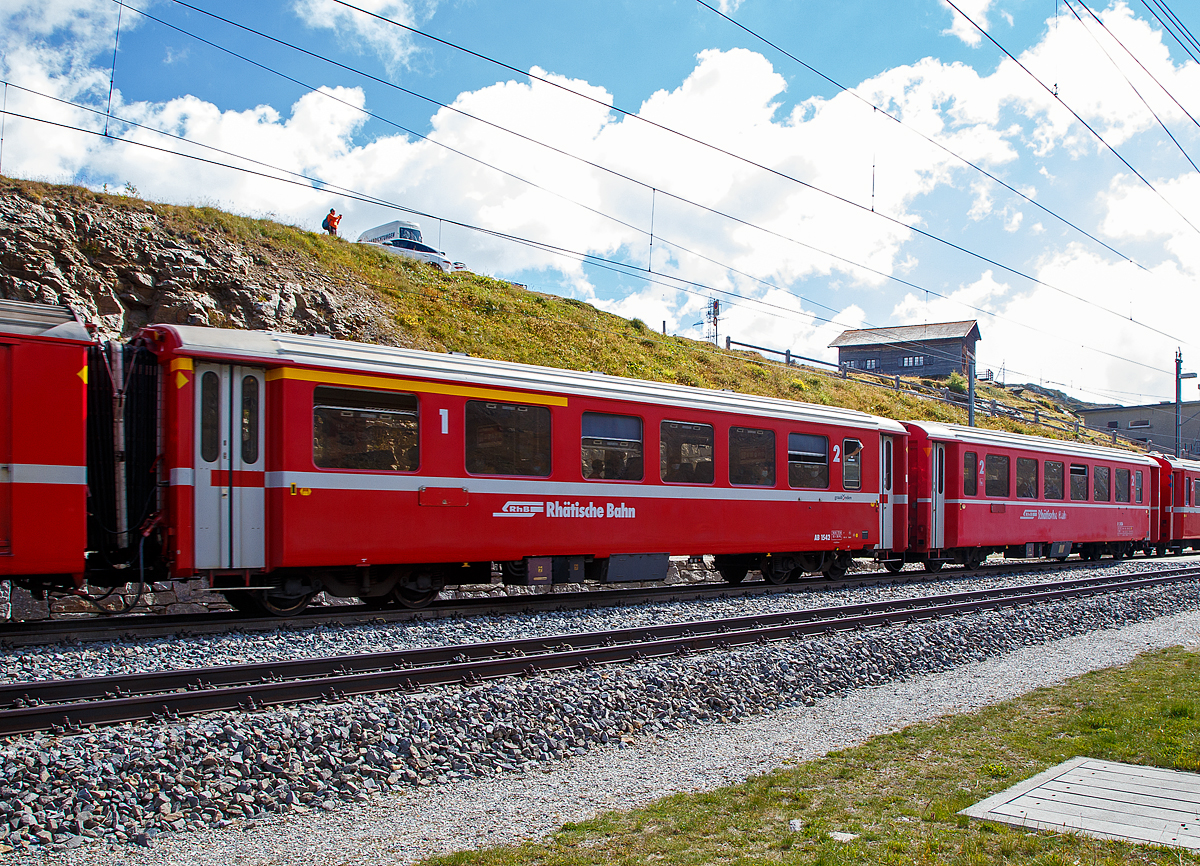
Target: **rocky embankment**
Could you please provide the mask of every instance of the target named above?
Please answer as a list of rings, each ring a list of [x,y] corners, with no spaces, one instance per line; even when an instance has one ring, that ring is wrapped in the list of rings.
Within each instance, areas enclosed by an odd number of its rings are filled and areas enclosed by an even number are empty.
[[[127,197],[98,194],[79,187],[57,187],[0,178],[0,298],[70,306],[108,338],[128,337],[145,324],[170,323],[327,334],[341,338],[387,343],[401,342],[385,305],[372,290],[353,279],[328,272],[299,251],[263,238],[242,239],[219,223],[186,219],[186,209],[153,204]]]

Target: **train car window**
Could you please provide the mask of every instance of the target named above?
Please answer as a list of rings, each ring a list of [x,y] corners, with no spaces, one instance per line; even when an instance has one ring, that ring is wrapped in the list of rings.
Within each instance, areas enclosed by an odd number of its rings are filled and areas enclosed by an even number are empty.
[[[788,437],[788,467],[789,485],[794,488],[815,489],[823,489],[829,486],[828,437],[808,434],[790,433]]]
[[[1070,469],[1070,498],[1074,501],[1087,501],[1089,497],[1088,494],[1088,470],[1087,465],[1071,464]]]
[[[775,431],[738,427],[731,427],[729,433],[729,482],[735,485],[774,486],[776,473],[775,438]]]
[[[1141,470],[1134,471],[1134,490],[1135,502],[1139,504],[1143,503],[1143,474]]]
[[[987,454],[985,458],[985,496],[1008,496],[1010,492],[1010,461],[1008,456],[1003,455]]]
[[[551,471],[551,413],[546,407],[478,401],[468,401],[465,408],[466,454],[466,468],[469,473],[487,475],[548,476]]]
[[[964,457],[963,475],[964,495],[973,496],[977,495],[978,490],[977,459],[977,452],[965,452]]]
[[[217,373],[210,371],[204,373],[201,379],[201,455],[203,462],[217,462],[220,452],[219,429],[219,378]]]
[[[849,490],[857,490],[861,488],[861,476],[863,445],[858,439],[845,439],[842,444],[843,456],[843,488]]]
[[[351,469],[385,471],[415,471],[418,466],[418,404],[416,395],[402,393],[345,389],[317,385],[313,399],[313,444],[314,464],[321,469]]]
[[[1109,467],[1103,466],[1096,466],[1094,472],[1094,501],[1103,502],[1110,501],[1111,496],[1110,483],[1111,471]]]
[[[1064,499],[1064,463],[1057,461],[1046,461],[1044,467],[1043,498],[1047,499],[1060,500]]]
[[[668,483],[712,483],[715,476],[713,460],[714,446],[714,428],[710,425],[670,421],[663,421],[660,428],[660,471],[662,481]]]
[[[1018,498],[1025,498],[1034,499],[1038,498],[1038,459],[1018,457],[1016,465],[1016,494]]]
[[[1130,502],[1130,470],[1126,468],[1116,468],[1115,473],[1114,491],[1115,497],[1115,501],[1127,503]]]
[[[643,422],[639,417],[585,412],[582,417],[582,438],[581,453],[583,477],[592,480],[622,480],[639,481],[643,479]]]
[[[1185,475],[1183,482],[1185,497],[1185,507],[1191,507],[1191,482]]]
[[[257,463],[259,448],[259,390],[257,377],[251,376],[245,376],[242,382],[241,456],[244,463],[249,464]]]

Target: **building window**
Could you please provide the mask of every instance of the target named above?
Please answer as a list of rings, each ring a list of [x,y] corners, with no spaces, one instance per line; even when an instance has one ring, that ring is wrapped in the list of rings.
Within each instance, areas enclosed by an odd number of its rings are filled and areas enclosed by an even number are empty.
[[[1064,463],[1057,461],[1046,461],[1043,491],[1044,498],[1050,500],[1060,500],[1064,498]]]
[[[1089,497],[1088,494],[1088,469],[1086,465],[1072,464],[1070,467],[1070,498],[1074,501],[1087,501]]]
[[[641,418],[629,416],[584,412],[582,418],[581,469],[584,478],[594,480],[621,480],[640,481],[643,477],[643,431]]]
[[[1108,429],[1119,429],[1119,421],[1110,421],[1106,424]]]
[[[976,452],[966,452],[964,455],[964,495],[973,496],[977,495],[977,484],[978,478],[976,470],[977,460],[977,456]]]
[[[668,483],[698,483],[711,484],[714,479],[713,451],[714,431],[712,425],[692,424],[683,422],[663,421],[660,428],[660,471],[662,481]]]
[[[313,398],[313,444],[314,464],[321,469],[350,469],[384,471],[415,471],[418,467],[418,402],[415,394],[345,389],[317,385]]]
[[[1132,420],[1128,422],[1128,429],[1150,428],[1151,424],[1150,419],[1143,419],[1141,420]],[[1117,426],[1117,422],[1109,425],[1111,426]]]
[[[1009,468],[1010,464],[1009,457],[1002,455],[987,454],[985,460],[985,495],[990,496],[1005,497],[1010,494]]]
[[[902,359],[902,366],[907,367],[919,367],[924,365],[924,356],[904,356]]]
[[[843,487],[847,490],[857,490],[861,488],[861,478],[863,445],[858,439],[844,439],[843,444]]]
[[[465,411],[466,447],[466,468],[469,473],[487,475],[548,476],[551,470],[551,415],[549,410],[543,407],[475,401],[467,401]]]
[[[1018,498],[1036,499],[1038,495],[1038,459],[1018,457],[1016,467],[1016,494]]]
[[[1109,502],[1111,497],[1110,490],[1110,468],[1105,466],[1096,466],[1094,472],[1094,501],[1101,502]]]
[[[872,370],[876,369],[878,364],[877,359],[866,359],[864,363],[864,368],[868,370]]]
[[[828,439],[824,436],[796,433],[790,433],[788,437],[788,465],[789,485],[794,488],[823,489],[828,487]]]
[[[729,434],[729,484],[742,485],[767,486],[771,487],[775,486],[775,435],[773,431],[738,427],[731,427]]]

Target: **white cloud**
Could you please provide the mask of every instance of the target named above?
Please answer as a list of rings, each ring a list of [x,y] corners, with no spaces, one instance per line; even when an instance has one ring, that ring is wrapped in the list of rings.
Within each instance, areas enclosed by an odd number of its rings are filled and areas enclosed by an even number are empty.
[[[293,8],[302,21],[309,27],[333,30],[349,46],[360,52],[370,52],[380,57],[391,73],[405,66],[418,50],[410,33],[403,28],[380,20],[376,16],[413,27],[432,16],[438,0],[355,0],[355,5],[371,14],[366,14],[328,0],[294,0]]]
[[[977,28],[970,22],[974,21],[979,28],[988,29],[987,13],[995,0],[956,0],[955,5],[972,20],[969,21],[942,0],[943,5],[952,11],[953,19],[952,26],[942,33],[956,36],[968,45],[973,47],[978,45],[982,38]]]

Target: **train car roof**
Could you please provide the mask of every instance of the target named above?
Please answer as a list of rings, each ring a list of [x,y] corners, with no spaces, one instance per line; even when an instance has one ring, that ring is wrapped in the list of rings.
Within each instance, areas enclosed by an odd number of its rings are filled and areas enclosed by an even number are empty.
[[[91,342],[91,338],[72,310],[65,306],[0,299],[0,333],[14,334]]]
[[[1151,456],[1174,469],[1179,469],[1187,471],[1200,473],[1200,461],[1184,458],[1178,458],[1171,455],[1162,454],[1157,452],[1152,452]]]
[[[194,358],[209,357],[269,365],[300,366],[429,379],[463,381],[491,387],[674,406],[687,409],[747,414],[821,424],[872,429],[907,436],[904,426],[896,421],[849,409],[607,375],[456,355],[267,331],[245,331],[182,325],[158,325],[145,328],[146,332],[172,335],[168,352]]]
[[[1051,450],[1061,454],[1097,460],[1121,460],[1151,465],[1155,462],[1150,455],[1090,444],[1015,433],[1007,431],[936,422],[905,422],[907,426],[923,429],[931,439],[961,442],[965,444],[984,446],[997,446],[1018,449],[1044,451]]]

